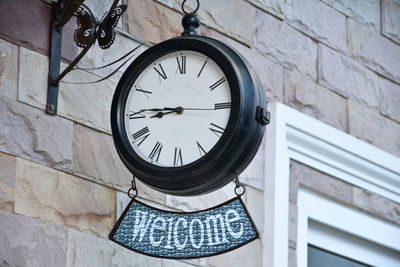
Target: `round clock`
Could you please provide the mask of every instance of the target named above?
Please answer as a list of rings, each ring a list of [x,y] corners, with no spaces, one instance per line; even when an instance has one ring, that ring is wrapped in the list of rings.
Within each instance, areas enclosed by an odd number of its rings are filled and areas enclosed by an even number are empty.
[[[205,193],[216,189],[230,182],[250,163],[260,144],[268,118],[263,90],[252,70],[240,55],[223,43],[211,38],[190,35],[171,39],[153,46],[140,55],[126,70],[117,86],[112,102],[111,115],[111,123],[114,142],[121,159],[135,177],[157,190],[176,195],[193,195]]]

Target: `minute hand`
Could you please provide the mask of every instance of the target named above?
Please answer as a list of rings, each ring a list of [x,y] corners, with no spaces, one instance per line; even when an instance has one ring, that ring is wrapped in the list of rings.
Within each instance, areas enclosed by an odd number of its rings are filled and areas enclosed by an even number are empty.
[[[182,109],[187,110],[215,110],[215,108],[210,109],[212,108],[187,108],[185,107]]]

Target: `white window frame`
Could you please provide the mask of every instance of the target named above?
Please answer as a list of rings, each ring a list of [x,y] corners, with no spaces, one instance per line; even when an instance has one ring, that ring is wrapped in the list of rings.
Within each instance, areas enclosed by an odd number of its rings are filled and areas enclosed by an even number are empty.
[[[400,203],[400,158],[371,145],[315,119],[280,103],[270,103],[268,108],[271,113],[271,122],[267,127],[267,140],[265,148],[264,213],[265,218],[263,240],[263,265],[270,267],[281,267],[288,266],[288,230],[289,208],[289,164],[292,159],[342,180]]]
[[[372,266],[383,267],[387,267],[398,266],[400,261],[400,227],[384,220],[371,216],[352,207],[347,206],[330,199],[324,197],[315,192],[300,187],[298,194],[297,241],[297,267],[307,267],[307,250],[309,244],[323,248],[334,253]]]

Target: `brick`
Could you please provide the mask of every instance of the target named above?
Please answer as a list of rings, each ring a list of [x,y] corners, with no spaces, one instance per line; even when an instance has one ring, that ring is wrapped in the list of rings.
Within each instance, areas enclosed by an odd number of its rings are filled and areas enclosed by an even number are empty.
[[[6,154],[0,152],[0,210],[13,211],[14,202],[15,188],[16,164],[16,157]]]
[[[400,204],[368,191],[357,187],[353,187],[353,204],[357,207],[374,215],[383,218],[392,222],[400,226]]]
[[[370,109],[352,101],[348,101],[349,123],[349,133],[358,138],[374,145],[395,155],[400,156],[400,125],[393,121],[382,116]]]
[[[398,122],[400,122],[400,110],[399,106],[400,100],[400,85],[399,85],[388,80],[384,78],[380,79],[380,110],[381,114],[386,116]]]
[[[108,240],[74,230],[68,230],[68,250],[66,254],[67,260],[66,266],[69,267],[76,266],[76,267],[80,266],[84,267],[89,266],[147,266],[161,267],[161,259],[146,256],[128,250]],[[61,265],[53,265],[57,267]]]
[[[341,51],[346,51],[346,17],[334,9],[317,0],[297,0],[291,2],[291,11],[287,16],[287,20],[289,24],[308,35]]]
[[[16,100],[17,96],[18,72],[18,47],[8,42],[4,41],[0,39],[0,96],[4,96]]]
[[[397,82],[400,82],[400,46],[386,38],[351,19],[348,19],[348,51],[355,59],[376,72]]]
[[[317,44],[311,39],[289,26],[268,14],[256,9],[254,16],[253,41],[254,48],[256,49],[264,55],[270,57],[288,69],[297,70],[316,79],[317,48]]]
[[[35,161],[45,165],[64,170],[70,170],[72,167],[72,151],[73,127],[72,122],[59,117],[49,116],[42,111],[17,102],[4,97],[0,97],[0,151],[2,151],[23,158]]]
[[[320,0],[323,2],[332,7],[336,9],[347,16],[352,18],[365,25],[379,32],[380,30],[380,0],[354,0],[350,1],[346,0]]]
[[[298,185],[311,189],[336,200],[347,204],[351,204],[352,200],[352,187],[351,185],[319,171],[317,170],[292,160],[290,162],[290,184],[294,183],[297,184],[295,188],[292,184],[290,190],[290,200],[293,204],[297,204]]]
[[[309,78],[297,72],[292,72],[288,70],[284,70],[284,88],[285,96],[284,103],[289,105],[304,113],[316,118],[338,129],[345,131],[347,126],[347,102],[345,98],[318,84]]]
[[[287,1],[283,0],[246,0],[261,9],[278,17],[282,19],[286,18],[285,17],[285,14],[289,12],[288,11],[289,7],[287,5]]]
[[[74,84],[60,83],[58,101],[58,115],[59,115],[105,132],[111,132],[109,118],[112,96],[116,86],[116,81],[106,80],[95,85],[91,84]],[[48,58],[25,48],[21,48],[20,55],[20,72],[18,96],[18,100],[24,103],[43,109],[45,109],[47,98]],[[85,71],[77,70],[69,73],[64,79],[65,81],[80,82],[94,81],[100,78]],[[62,68],[67,67],[63,63]]]
[[[115,216],[115,191],[105,187],[73,176],[41,165],[18,158],[17,163],[15,203],[14,212],[33,217],[85,231],[97,234],[104,237],[107,236],[113,225]]]
[[[400,2],[398,3],[386,0],[382,2],[382,34],[394,41],[400,44],[400,26],[399,28],[400,22]]]
[[[0,260],[1,266],[41,266],[45,267],[60,266],[65,266],[67,249],[68,237],[66,229],[56,225],[28,217],[0,210]]]
[[[329,88],[346,97],[365,105],[375,108],[379,107],[379,99],[378,95],[379,91],[379,83],[378,76],[373,72],[356,62],[323,45],[320,45],[319,50],[319,83]]]

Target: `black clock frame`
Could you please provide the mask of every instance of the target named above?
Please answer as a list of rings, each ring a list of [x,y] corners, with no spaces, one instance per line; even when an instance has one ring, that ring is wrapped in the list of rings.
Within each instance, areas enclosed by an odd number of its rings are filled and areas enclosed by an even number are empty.
[[[132,172],[135,177],[156,190],[175,195],[194,195],[206,193],[222,187],[233,180],[236,176],[244,170],[254,157],[262,140],[265,122],[260,116],[260,109],[262,110],[261,115],[266,113],[266,102],[263,89],[260,84],[250,65],[234,50],[221,42],[207,37],[190,35],[173,38],[153,46],[137,57],[124,73],[118,84],[113,97],[111,111],[111,125],[114,143],[120,157],[127,168]],[[140,157],[133,149],[125,132],[124,108],[130,91],[135,81],[144,69],[158,59],[167,54],[182,50],[190,50],[202,53],[214,60],[224,73],[230,86],[232,101],[230,118],[224,133],[218,142],[206,155],[194,162],[180,167],[163,167],[151,164]]]

